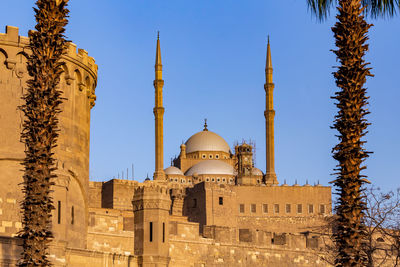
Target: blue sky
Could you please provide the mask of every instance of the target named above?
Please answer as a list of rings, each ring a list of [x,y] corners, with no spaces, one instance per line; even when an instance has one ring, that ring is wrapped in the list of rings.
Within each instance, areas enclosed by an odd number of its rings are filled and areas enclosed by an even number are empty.
[[[331,156],[331,148],[336,144],[335,131],[330,129],[336,109],[330,97],[336,89],[332,74],[337,63],[333,54],[334,44],[331,28],[334,23],[333,15],[325,23],[318,23],[307,9],[306,0],[276,1],[259,0],[245,1],[222,0],[218,1],[151,0],[141,1],[70,0],[70,22],[67,28],[67,37],[94,57],[99,67],[96,106],[92,109],[90,179],[99,181],[110,179],[135,164],[135,179],[143,180],[147,174],[151,177],[154,170],[154,120],[152,110],[154,102],[154,91],[153,87],[156,32],[160,33],[165,85],[164,90],[164,131],[165,167],[169,166],[170,158],[179,154],[179,145],[202,128],[204,118],[208,119],[209,129],[221,135],[232,146],[237,141],[253,139],[256,143],[256,166],[265,171],[265,126],[263,113],[265,105],[264,75],[267,34],[270,35],[274,73],[276,170],[279,181],[291,184],[296,180],[301,184],[319,181],[325,185],[334,178],[330,175],[336,163]],[[387,189],[399,187],[400,144],[399,139],[400,125],[398,103],[400,98],[399,75],[400,18],[372,20],[375,25],[370,32],[370,50],[367,57],[375,77],[369,78],[367,84],[370,101],[368,120],[372,123],[367,136],[367,149],[374,152],[366,162],[368,168],[365,172],[373,183]],[[32,0],[9,1],[0,12],[0,27],[7,25],[18,26],[23,36],[34,26]]]

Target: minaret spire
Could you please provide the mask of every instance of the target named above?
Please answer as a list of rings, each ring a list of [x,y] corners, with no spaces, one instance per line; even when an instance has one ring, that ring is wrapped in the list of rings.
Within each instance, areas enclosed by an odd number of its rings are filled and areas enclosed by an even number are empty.
[[[158,31],[157,35],[157,39],[156,56],[156,63],[155,61],[156,67],[156,71],[158,70],[157,67],[158,64],[160,68],[160,72],[162,70],[161,55],[160,44],[159,35],[159,31]],[[157,72],[156,73],[157,75]]]
[[[268,36],[267,50],[266,65],[266,72],[268,67],[268,69],[271,69],[271,83],[272,81],[272,62],[271,58],[270,43],[269,34]]]
[[[271,56],[269,36],[268,37],[267,49],[266,62],[266,66],[265,70],[266,82],[264,87],[266,94],[266,108],[264,114],[266,122],[266,173],[265,180],[266,184],[278,184],[277,177],[275,172],[274,157],[274,123],[275,111],[273,108],[273,91],[274,87],[273,78],[273,72]]]
[[[163,118],[164,112],[162,91],[163,89],[164,82],[162,78],[162,72],[161,53],[160,46],[159,33],[158,31],[157,38],[156,58],[155,63],[155,79],[153,83],[155,90],[155,106],[153,111],[155,118],[155,171],[153,176],[154,180],[165,180],[165,175],[163,165]]]

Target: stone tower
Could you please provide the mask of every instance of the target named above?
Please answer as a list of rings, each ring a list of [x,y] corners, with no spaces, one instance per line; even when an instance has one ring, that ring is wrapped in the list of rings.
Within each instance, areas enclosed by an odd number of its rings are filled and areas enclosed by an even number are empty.
[[[153,176],[154,180],[165,180],[165,175],[163,165],[163,116],[165,110],[163,106],[163,97],[162,92],[164,84],[162,77],[162,69],[161,56],[159,35],[158,33],[157,40],[156,56],[155,67],[155,78],[154,82],[155,94],[155,106],[153,111],[155,118],[155,171]]]
[[[253,154],[252,149],[253,149],[251,145],[244,143],[236,147],[235,147],[238,163],[238,170],[237,183],[241,185],[253,185],[257,184],[257,178],[252,175],[253,163]]]
[[[62,97],[66,98],[61,105],[62,112],[58,115],[60,132],[54,152],[57,167],[52,196],[55,209],[52,213],[52,230],[54,234],[54,240],[78,248],[85,248],[87,232],[89,177],[89,161],[90,119],[91,109],[95,104],[95,90],[97,82],[97,66],[94,59],[88,55],[87,51],[80,49],[73,43],[69,43],[61,61],[65,63],[60,79],[59,88],[62,92]],[[24,145],[20,141],[21,126],[24,118],[22,112],[17,108],[23,103],[21,97],[26,91],[26,82],[29,78],[26,66],[27,59],[31,53],[29,46],[29,37],[19,36],[18,27],[6,26],[6,34],[0,33],[0,174],[0,199],[0,221],[7,222],[7,227],[2,231],[5,236],[14,236],[21,228],[20,206],[19,204],[23,197],[20,184],[23,176],[21,164],[25,156]]]
[[[134,214],[134,252],[137,257],[138,255],[139,266],[148,267],[164,267],[169,265],[169,246],[168,231],[169,213],[171,205],[171,199],[167,186],[162,184],[157,181],[151,181],[149,180],[144,182],[144,184],[135,189],[132,202]]]
[[[272,66],[270,46],[269,37],[268,38],[267,51],[266,62],[266,66],[265,70],[266,80],[264,87],[266,94],[266,109],[264,113],[265,118],[266,122],[266,169],[265,180],[266,184],[278,184],[277,177],[275,172],[274,157],[274,123],[275,111],[273,108],[273,91],[274,87],[273,78],[273,70]]]

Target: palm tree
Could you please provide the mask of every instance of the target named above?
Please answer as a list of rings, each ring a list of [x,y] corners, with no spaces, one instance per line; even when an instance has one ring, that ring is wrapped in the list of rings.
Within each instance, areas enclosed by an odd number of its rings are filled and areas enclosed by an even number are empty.
[[[333,158],[339,162],[334,173],[337,177],[333,182],[337,189],[338,203],[335,209],[338,217],[337,222],[337,231],[333,236],[338,250],[338,254],[335,260],[335,266],[368,266],[367,258],[362,248],[365,243],[366,235],[364,221],[365,201],[362,196],[363,184],[367,183],[366,176],[360,173],[366,168],[363,164],[369,153],[363,147],[366,141],[362,140],[366,133],[368,123],[365,116],[369,113],[367,109],[368,99],[364,85],[367,76],[371,76],[369,65],[363,58],[368,49],[367,39],[368,31],[372,25],[366,22],[364,15],[369,13],[372,17],[385,16],[393,16],[400,7],[400,0],[307,0],[308,6],[317,17],[322,20],[326,18],[331,7],[337,3],[337,22],[332,29],[335,38],[337,49],[333,51],[336,55],[340,65],[334,75],[339,90],[332,98],[336,100],[336,105],[339,111],[335,118],[333,127],[339,132],[338,136],[339,142],[333,149]]]
[[[23,241],[23,251],[18,266],[50,266],[51,264],[47,256],[49,243],[53,236],[51,230],[51,211],[54,209],[50,195],[53,182],[55,166],[54,150],[58,135],[58,123],[57,114],[61,112],[59,105],[62,103],[61,92],[57,87],[59,83],[63,63],[59,61],[66,48],[66,41],[63,34],[65,30],[64,28],[68,22],[66,18],[69,11],[66,8],[68,0],[37,0],[36,4],[37,8],[34,8],[36,21],[35,31],[29,31],[31,55],[28,60],[27,67],[28,72],[31,77],[27,84],[26,92],[23,97],[24,103],[20,108],[25,116],[21,137],[25,145],[25,158],[22,164],[24,166],[23,185],[24,199],[21,204],[23,212],[23,228],[19,234]]]

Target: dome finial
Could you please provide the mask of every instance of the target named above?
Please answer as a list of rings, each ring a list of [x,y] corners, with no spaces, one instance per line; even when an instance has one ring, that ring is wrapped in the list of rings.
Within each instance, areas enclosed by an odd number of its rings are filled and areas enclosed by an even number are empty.
[[[207,118],[203,119],[205,120],[204,127],[203,131],[208,131],[207,126],[208,126],[207,123]]]

